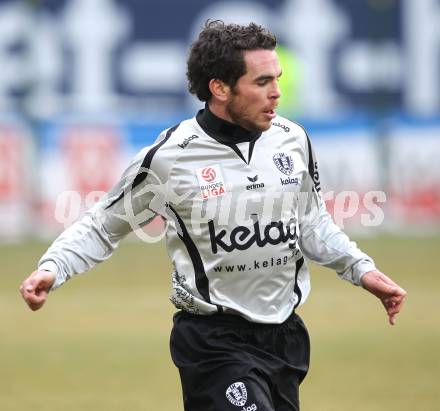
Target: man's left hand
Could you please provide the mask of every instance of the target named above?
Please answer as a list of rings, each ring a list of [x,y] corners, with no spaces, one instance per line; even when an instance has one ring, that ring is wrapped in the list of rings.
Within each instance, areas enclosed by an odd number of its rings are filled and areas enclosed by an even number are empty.
[[[361,281],[362,286],[371,293],[380,299],[386,310],[389,318],[389,322],[392,326],[395,324],[397,315],[401,309],[406,296],[406,291],[384,274],[378,271],[370,271],[362,276]]]

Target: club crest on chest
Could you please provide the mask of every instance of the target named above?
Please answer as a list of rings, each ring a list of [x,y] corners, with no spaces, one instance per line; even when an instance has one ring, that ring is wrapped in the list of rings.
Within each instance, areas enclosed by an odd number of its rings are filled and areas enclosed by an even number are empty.
[[[273,160],[275,165],[278,169],[279,171],[288,176],[293,172],[293,161],[291,156],[284,153],[277,153],[273,156]]]

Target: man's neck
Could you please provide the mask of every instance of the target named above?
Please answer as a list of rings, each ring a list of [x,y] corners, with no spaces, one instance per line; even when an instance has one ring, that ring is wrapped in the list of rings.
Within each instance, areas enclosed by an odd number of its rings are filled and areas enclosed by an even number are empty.
[[[212,101],[207,103],[207,105],[212,114],[213,114],[217,117],[228,122],[232,124],[236,124],[228,114],[224,105],[219,104]]]

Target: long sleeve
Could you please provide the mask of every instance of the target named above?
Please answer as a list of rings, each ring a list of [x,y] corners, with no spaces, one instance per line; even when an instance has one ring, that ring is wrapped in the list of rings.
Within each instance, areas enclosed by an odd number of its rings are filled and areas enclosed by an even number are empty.
[[[146,224],[154,218],[161,210],[164,203],[165,189],[154,181],[156,177],[151,171],[144,169],[144,160],[148,154],[150,146],[138,153],[138,154],[123,174],[120,180],[106,196],[57,238],[40,260],[38,265],[38,269],[51,271],[56,274],[56,279],[52,289],[56,289],[76,274],[82,273],[90,269],[100,262],[110,257],[118,246],[120,241],[130,232]]]
[[[306,162],[308,166],[308,170],[302,183],[299,205],[300,248],[306,257],[319,264],[334,269],[344,279],[356,285],[360,285],[360,280],[363,274],[376,269],[373,260],[359,249],[338,226],[334,224],[331,216],[327,211],[320,193],[321,190],[317,162],[310,141],[307,136],[306,154]]]

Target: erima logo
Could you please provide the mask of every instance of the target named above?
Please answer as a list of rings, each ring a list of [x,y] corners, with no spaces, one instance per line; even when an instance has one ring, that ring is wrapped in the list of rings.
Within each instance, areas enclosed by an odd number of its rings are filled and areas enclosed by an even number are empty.
[[[200,137],[196,135],[192,135],[189,137],[184,139],[182,143],[177,145],[183,149],[187,147],[190,142],[195,139],[197,139]]]
[[[290,132],[290,128],[287,126],[283,124],[277,122],[273,122],[272,125],[278,127],[282,128],[286,133]]]
[[[298,185],[298,178],[291,178],[289,177],[285,179],[281,178],[280,179],[281,185],[285,185],[294,184]]]
[[[253,183],[254,184],[248,185],[246,187],[247,190],[252,190],[262,188],[264,188],[264,183],[256,183],[258,180],[258,175],[257,175],[253,177],[247,177],[249,181]]]
[[[282,221],[272,222],[264,228],[263,233],[257,219],[252,226],[253,230],[245,226],[237,226],[231,231],[228,238],[227,231],[223,229],[216,233],[213,221],[209,219],[208,223],[211,243],[211,247],[213,254],[217,254],[219,247],[227,252],[231,252],[235,250],[248,250],[254,243],[259,247],[263,247],[267,244],[275,245],[291,241],[289,248],[294,250],[297,238],[296,228],[294,219],[290,219],[286,226]],[[229,243],[225,241],[227,238]]]

